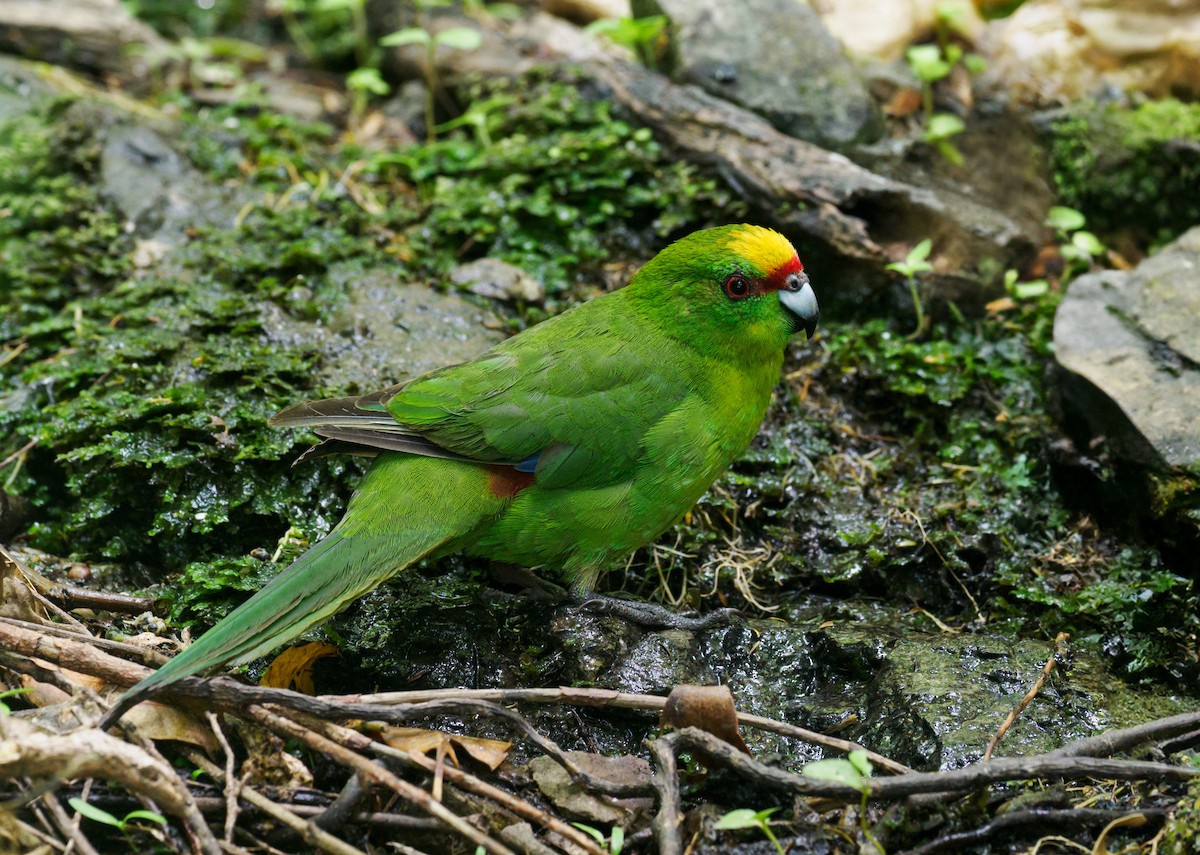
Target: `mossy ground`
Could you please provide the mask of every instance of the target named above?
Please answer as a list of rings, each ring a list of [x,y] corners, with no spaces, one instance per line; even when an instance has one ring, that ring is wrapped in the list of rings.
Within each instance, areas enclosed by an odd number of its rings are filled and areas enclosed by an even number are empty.
[[[1093,228],[1107,232],[1132,231],[1139,240],[1162,245],[1200,222],[1200,151],[1194,142],[1200,138],[1200,105],[1166,99],[1142,103],[1132,108],[1115,104],[1104,105],[1085,102],[1072,106],[1048,124],[1047,149],[1055,184],[1065,203],[1084,212]]]

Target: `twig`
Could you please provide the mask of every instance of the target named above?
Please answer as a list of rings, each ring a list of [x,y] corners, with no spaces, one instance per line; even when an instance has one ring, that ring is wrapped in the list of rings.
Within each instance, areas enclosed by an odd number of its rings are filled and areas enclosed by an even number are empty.
[[[464,699],[487,700],[502,704],[523,703],[556,704],[593,707],[608,707],[661,712],[668,699],[664,696],[633,694],[604,689],[561,687],[533,689],[485,689],[479,690],[457,689],[328,696],[320,696],[323,700],[387,705],[412,704],[436,700]],[[845,753],[855,750],[864,750],[875,766],[899,774],[911,772],[910,768],[853,742],[829,736],[762,716],[738,712],[738,724],[798,739],[833,750]]]
[[[453,767],[444,767],[444,774],[447,781],[461,789],[492,800],[521,818],[529,820],[565,837],[592,855],[606,855],[603,850],[597,848],[592,840],[578,830],[547,813],[486,782],[460,769]],[[354,750],[367,751],[433,772],[435,761],[415,751],[402,751],[373,740],[357,731],[330,722],[317,720],[312,725],[330,738]]]
[[[892,801],[920,793],[964,791],[999,782],[1036,779],[1055,779],[1116,778],[1124,780],[1169,781],[1189,781],[1200,777],[1200,770],[1160,763],[1046,755],[1024,758],[999,758],[957,769],[926,773],[917,772],[869,781],[869,798],[880,801]],[[676,749],[705,752],[714,761],[763,786],[807,797],[820,796],[847,802],[859,802],[862,796],[859,790],[845,784],[805,777],[760,763],[704,731],[690,727],[674,733]]]
[[[238,799],[241,787],[234,768],[234,753],[221,727],[217,715],[209,711],[206,716],[210,726],[221,747],[225,757],[225,790],[226,806],[224,828],[224,843],[232,843],[233,834],[238,815]]]
[[[273,819],[297,833],[307,843],[331,855],[366,855],[362,851],[321,829],[314,824],[301,818],[290,808],[276,803],[252,788],[244,788],[240,793],[240,797]],[[185,753],[189,760],[203,770],[218,783],[230,784],[226,772],[197,750],[189,748]]]
[[[391,790],[449,826],[473,843],[496,855],[513,855],[512,851],[469,824],[432,799],[425,791],[401,779],[389,771],[335,742],[263,706],[256,704],[244,710],[247,716],[272,731],[303,742],[311,748],[360,773],[363,777]]]
[[[48,734],[13,716],[0,716],[0,740],[7,748],[0,758],[0,778],[20,776],[57,781],[78,777],[94,777],[117,781],[132,791],[150,798],[165,812],[178,817],[195,835],[204,852],[215,855],[220,849],[190,800],[190,796],[171,767],[145,750],[95,729],[78,730],[67,734]]]
[[[993,753],[999,742],[1005,735],[1018,717],[1040,692],[1049,678],[1059,658],[1065,654],[1065,646],[1070,637],[1069,633],[1059,632],[1054,641],[1054,650],[1046,662],[1041,673],[1034,684],[1026,694],[1008,714],[988,743],[982,759],[986,761],[991,759]]]
[[[1038,833],[1047,828],[1052,828],[1062,831],[1110,825],[1113,820],[1133,815],[1143,815],[1148,821],[1161,822],[1169,812],[1163,809],[1148,809],[1131,813],[1097,809],[1050,809],[1038,808],[1011,812],[1000,816],[980,827],[966,831],[949,834],[910,850],[906,850],[898,855],[936,855],[943,852],[960,853],[972,846],[977,846],[995,837],[1012,835],[1022,831]]]
[[[47,792],[41,796],[41,800],[46,806],[55,823],[63,834],[70,842],[68,849],[73,846],[83,855],[100,855],[83,832],[78,823],[72,820],[53,793]]]
[[[45,593],[48,598],[67,609],[87,608],[119,613],[138,614],[148,611],[153,611],[157,599],[150,597],[138,597],[129,595],[87,590],[65,585],[56,585]]]
[[[1063,757],[1080,756],[1110,756],[1115,753],[1126,752],[1145,743],[1178,735],[1200,726],[1200,711],[1175,715],[1127,728],[1108,731],[1094,736],[1076,740],[1050,752],[1046,756]]]
[[[652,825],[660,855],[679,855],[682,848],[680,833],[681,818],[681,799],[678,779],[675,743],[679,733],[673,733],[648,742],[655,768],[653,782],[659,797],[660,806]]]
[[[168,661],[170,657],[150,648],[96,636],[89,635],[82,631],[69,629],[61,625],[52,623],[40,624],[9,617],[0,617],[0,621],[22,629],[66,639],[76,640],[115,654],[121,654],[147,665],[161,665]]]

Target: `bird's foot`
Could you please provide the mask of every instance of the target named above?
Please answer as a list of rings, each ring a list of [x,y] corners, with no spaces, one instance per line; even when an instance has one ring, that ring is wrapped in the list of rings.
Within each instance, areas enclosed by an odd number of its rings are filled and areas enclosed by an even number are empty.
[[[513,599],[558,602],[569,600],[570,596],[564,588],[540,577],[531,570],[517,565],[495,562],[489,568],[489,577],[492,584],[518,589],[517,594],[507,594],[493,587],[491,594],[496,600]]]
[[[679,613],[657,604],[621,599],[589,592],[579,603],[580,608],[597,613],[614,615],[644,627],[701,631],[730,623],[741,614],[736,609],[726,608],[716,610],[702,616]]]

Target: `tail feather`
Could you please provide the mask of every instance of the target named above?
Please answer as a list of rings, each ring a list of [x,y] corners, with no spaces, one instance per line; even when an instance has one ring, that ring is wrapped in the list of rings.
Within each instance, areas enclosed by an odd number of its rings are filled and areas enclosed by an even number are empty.
[[[330,533],[254,595],[177,656],[122,695],[100,723],[103,727],[115,722],[126,709],[169,684],[229,662],[245,662],[262,655],[319,624],[406,567],[469,534],[483,520],[499,512],[504,504],[487,489],[487,473],[479,466],[429,458],[385,454],[378,459],[353,500],[344,519]]]

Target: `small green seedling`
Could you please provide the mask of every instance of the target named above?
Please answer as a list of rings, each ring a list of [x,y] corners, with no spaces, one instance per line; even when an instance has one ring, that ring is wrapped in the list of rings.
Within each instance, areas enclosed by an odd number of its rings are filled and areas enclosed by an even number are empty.
[[[28,693],[31,689],[23,688],[15,688],[0,692],[0,715],[11,715],[11,708],[3,701],[5,699]]]
[[[917,327],[909,338],[916,338],[923,334],[927,325],[927,319],[924,313],[917,284],[917,274],[933,270],[932,265],[927,262],[932,246],[932,239],[926,238],[913,247],[909,252],[904,261],[887,264],[886,269],[897,272],[904,276],[908,284],[916,315]]]
[[[860,817],[860,827],[863,834],[872,844],[876,851],[884,851],[866,826],[866,813],[867,801],[871,791],[870,781],[873,768],[866,751],[859,749],[850,752],[846,758],[831,758],[810,763],[804,766],[802,772],[805,777],[838,782],[861,792]]]
[[[760,811],[755,811],[751,809],[739,809],[731,811],[720,818],[715,827],[721,830],[738,830],[750,828],[758,828],[766,835],[780,855],[785,855],[785,851],[779,841],[770,829],[767,819],[779,808],[770,808]]]
[[[862,793],[865,799],[870,792],[870,781],[872,766],[865,751],[856,750],[850,752],[847,758],[831,758],[813,762],[804,766],[802,771],[804,776],[816,779],[839,782]]]
[[[428,142],[436,141],[435,108],[435,95],[438,85],[436,66],[436,54],[439,47],[460,50],[473,50],[479,47],[482,42],[482,36],[479,31],[469,27],[454,27],[433,33],[422,27],[410,27],[392,33],[382,38],[379,43],[385,47],[395,47],[407,45],[422,45],[425,49],[424,68],[427,87],[425,103],[425,119]]]
[[[1096,258],[1103,256],[1107,249],[1094,233],[1084,229],[1086,222],[1085,216],[1077,210],[1064,206],[1052,206],[1048,212],[1045,224],[1052,228],[1061,242],[1060,252],[1066,265],[1067,279],[1088,270]]]
[[[624,829],[618,826],[614,826],[608,838],[597,828],[578,822],[573,822],[572,825],[589,835],[602,846],[607,846],[610,855],[620,855],[624,844]]]
[[[92,820],[118,829],[129,844],[130,851],[137,851],[129,832],[137,829],[136,822],[140,820],[159,824],[166,826],[167,820],[160,814],[146,810],[135,810],[128,813],[122,818],[118,818],[114,815],[77,797],[70,797],[67,802],[78,814]]]
[[[963,164],[964,158],[960,150],[950,142],[951,138],[960,134],[965,130],[965,123],[957,116],[947,113],[935,113],[929,119],[924,134],[924,140],[934,146],[947,161],[956,166]]]
[[[1045,279],[1039,279],[1022,282],[1018,281],[1019,275],[1018,270],[1009,269],[1005,271],[1004,282],[1005,289],[1012,298],[1018,300],[1028,300],[1035,299],[1044,295],[1049,291],[1049,282]]]
[[[656,69],[659,64],[661,41],[668,22],[666,16],[655,15],[638,18],[604,18],[594,21],[585,28],[587,32],[605,37],[616,44],[621,45],[631,50],[642,64],[649,68]]]

